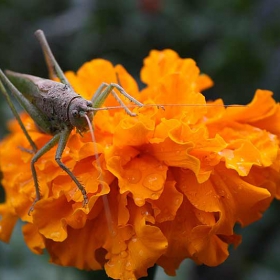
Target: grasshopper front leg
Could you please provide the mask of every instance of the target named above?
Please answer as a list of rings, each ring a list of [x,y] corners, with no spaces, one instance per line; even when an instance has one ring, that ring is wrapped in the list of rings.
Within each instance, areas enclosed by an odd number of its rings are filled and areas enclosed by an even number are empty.
[[[63,162],[62,164],[61,158],[66,145],[71,132],[70,130],[66,129],[59,134],[59,136],[60,136],[56,153],[55,159],[59,166],[68,174],[78,187],[81,192],[83,196],[83,206],[86,206],[88,203],[88,199],[86,191],[82,184],[78,181],[76,177],[69,169]]]
[[[108,83],[103,82],[99,87],[93,96],[91,100],[94,108],[100,108],[105,101],[109,94],[112,94],[113,96],[126,112],[128,114],[131,116],[136,116],[136,114],[130,111],[130,110],[120,98],[114,90],[115,87],[123,96],[124,96],[132,102],[142,108],[143,104],[127,93],[119,84],[113,83],[108,84]],[[97,112],[96,110],[95,113]]]

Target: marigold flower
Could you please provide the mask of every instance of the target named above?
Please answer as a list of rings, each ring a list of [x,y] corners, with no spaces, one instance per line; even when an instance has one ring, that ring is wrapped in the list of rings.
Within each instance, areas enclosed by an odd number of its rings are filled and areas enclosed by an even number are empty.
[[[201,91],[212,85],[212,79],[201,73],[193,60],[180,58],[173,50],[151,51],[141,71],[141,79],[147,86],[139,92],[136,82],[121,65],[114,66],[108,61],[97,59],[84,64],[76,73],[67,71],[66,75],[76,91],[88,100],[102,82],[119,82],[133,96],[144,104],[173,104],[178,106],[147,106],[132,109],[138,116],[130,117],[122,110],[99,111],[94,118],[94,128],[96,144],[92,143],[89,133],[85,133],[83,137],[73,131],[65,149],[62,160],[74,173],[87,190],[89,201],[88,208],[83,208],[83,197],[71,179],[55,162],[55,147],[47,153],[36,164],[42,197],[36,204],[30,217],[28,211],[35,197],[35,192],[30,167],[32,155],[17,147],[29,148],[28,142],[16,122],[11,122],[9,126],[11,134],[2,141],[0,148],[0,167],[3,173],[3,183],[7,199],[0,207],[0,238],[7,243],[18,218],[24,221],[23,232],[26,243],[33,253],[40,254],[47,248],[53,263],[90,270],[105,269],[108,275],[114,279],[135,279],[147,275],[147,269],[155,264],[162,266],[168,274],[173,275],[183,259],[190,258],[199,264],[217,266],[229,256],[228,248],[230,244],[237,246],[242,239],[233,230],[236,223],[246,226],[259,219],[274,197],[280,198],[279,183],[279,160],[280,110],[269,91],[258,90],[252,102],[245,107],[224,108],[222,100],[207,103]],[[51,137],[38,131],[30,117],[24,114],[23,121],[35,143],[41,148]],[[113,97],[109,97],[103,106],[118,106]],[[103,203],[102,197],[107,199],[110,213]],[[97,144],[98,161],[95,156]]]

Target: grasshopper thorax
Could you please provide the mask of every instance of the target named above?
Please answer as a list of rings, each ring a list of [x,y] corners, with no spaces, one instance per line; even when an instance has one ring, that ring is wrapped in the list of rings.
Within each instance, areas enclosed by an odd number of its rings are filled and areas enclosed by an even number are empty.
[[[89,129],[87,121],[85,117],[86,114],[89,119],[91,123],[92,122],[93,116],[93,106],[91,101],[86,100],[83,98],[79,96],[79,97],[72,99],[70,105],[69,104],[68,114],[69,120],[72,126],[76,128],[79,133],[85,132]]]

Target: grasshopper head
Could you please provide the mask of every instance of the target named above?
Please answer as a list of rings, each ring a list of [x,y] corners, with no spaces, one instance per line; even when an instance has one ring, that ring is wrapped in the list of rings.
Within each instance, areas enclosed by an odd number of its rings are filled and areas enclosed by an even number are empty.
[[[69,119],[71,124],[74,127],[81,133],[86,131],[89,130],[88,124],[85,116],[86,114],[90,121],[91,122],[93,118],[93,106],[91,101],[86,100],[82,98],[76,98],[71,101],[68,112]]]

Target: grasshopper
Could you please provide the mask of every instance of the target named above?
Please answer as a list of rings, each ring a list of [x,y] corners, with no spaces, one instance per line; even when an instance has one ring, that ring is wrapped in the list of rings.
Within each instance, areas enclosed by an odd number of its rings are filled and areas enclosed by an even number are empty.
[[[88,200],[87,193],[84,187],[72,172],[61,160],[62,155],[71,132],[75,128],[81,134],[92,128],[88,125],[92,122],[94,116],[106,99],[111,93],[124,109],[130,116],[135,116],[123,102],[114,89],[140,107],[144,105],[138,101],[127,93],[120,85],[113,83],[102,83],[93,96],[91,100],[86,100],[74,91],[57,62],[51,50],[42,30],[36,30],[35,35],[41,46],[51,78],[59,78],[60,82],[55,81],[25,74],[16,73],[11,71],[6,71],[6,76],[0,68],[0,90],[6,98],[7,102],[11,109],[30,145],[34,155],[31,161],[31,168],[35,189],[36,197],[29,211],[29,214],[33,211],[35,203],[40,200],[41,196],[35,164],[38,160],[41,157],[57,144],[55,159],[58,165],[70,176],[81,192],[83,196],[83,206],[88,205]],[[30,136],[21,119],[10,97],[14,96],[19,103],[34,121],[40,132],[54,136],[42,148],[38,150],[36,145]]]

